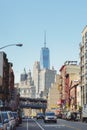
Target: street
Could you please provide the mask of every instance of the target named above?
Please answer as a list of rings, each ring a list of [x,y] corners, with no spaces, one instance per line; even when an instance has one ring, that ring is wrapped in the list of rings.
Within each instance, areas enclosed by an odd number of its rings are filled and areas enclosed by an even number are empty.
[[[43,120],[29,119],[23,119],[23,123],[18,127],[17,128],[16,130],[66,130],[64,129],[69,130],[86,130],[87,128],[87,123],[70,121],[59,119],[58,118],[57,123],[44,123]]]

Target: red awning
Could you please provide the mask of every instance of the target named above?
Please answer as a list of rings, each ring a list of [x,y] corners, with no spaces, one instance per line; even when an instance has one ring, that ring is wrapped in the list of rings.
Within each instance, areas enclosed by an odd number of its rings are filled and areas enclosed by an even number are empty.
[[[61,99],[57,101],[57,105],[61,105],[61,104],[65,103],[65,100]]]
[[[57,103],[57,105],[61,105],[62,104],[61,100],[58,100]]]

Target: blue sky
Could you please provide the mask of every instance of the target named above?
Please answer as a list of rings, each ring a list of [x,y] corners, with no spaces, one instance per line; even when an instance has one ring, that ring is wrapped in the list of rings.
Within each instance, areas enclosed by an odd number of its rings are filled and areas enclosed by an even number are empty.
[[[34,62],[40,59],[40,51],[42,46],[43,48],[44,44],[44,32],[46,29],[46,38],[47,46],[50,50],[50,61],[51,67],[54,66],[54,67],[57,71],[59,74],[59,70],[66,60],[77,60],[79,64],[79,44],[81,41],[81,33],[83,29],[87,24],[87,0],[0,0],[0,47],[10,44],[22,43],[23,47],[20,48],[15,46],[5,48],[1,51],[4,51],[7,55],[8,60],[13,63],[13,67],[15,75],[15,82],[19,82],[19,76],[23,71],[25,67],[27,73],[29,69],[33,69]]]

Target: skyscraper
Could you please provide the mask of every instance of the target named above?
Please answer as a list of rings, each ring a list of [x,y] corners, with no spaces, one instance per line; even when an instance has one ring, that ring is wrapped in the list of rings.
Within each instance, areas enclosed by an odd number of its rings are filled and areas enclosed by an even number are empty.
[[[40,65],[41,69],[45,68],[46,69],[50,69],[50,63],[49,52],[49,48],[46,47],[46,32],[44,35],[44,47],[41,48],[40,55]]]

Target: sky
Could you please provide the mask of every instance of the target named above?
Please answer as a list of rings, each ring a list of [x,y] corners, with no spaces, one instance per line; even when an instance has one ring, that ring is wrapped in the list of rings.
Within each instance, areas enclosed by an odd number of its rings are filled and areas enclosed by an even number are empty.
[[[36,61],[40,61],[40,51],[41,49],[44,45],[44,31],[46,31],[46,46],[49,48],[50,52],[50,67],[54,66],[55,70],[59,73],[59,70],[66,60],[77,61],[79,65],[79,55],[80,49],[79,45],[82,39],[81,34],[84,28],[87,24],[87,0],[0,0],[0,48],[6,45],[12,44],[16,44],[20,43],[24,45],[21,47],[13,46],[7,47],[1,50],[0,51],[4,51],[7,55],[8,61],[13,63],[13,68],[15,76],[15,82],[19,82],[20,80],[20,74],[23,73],[25,67],[27,73],[29,70],[33,71],[33,66],[35,62]]]

